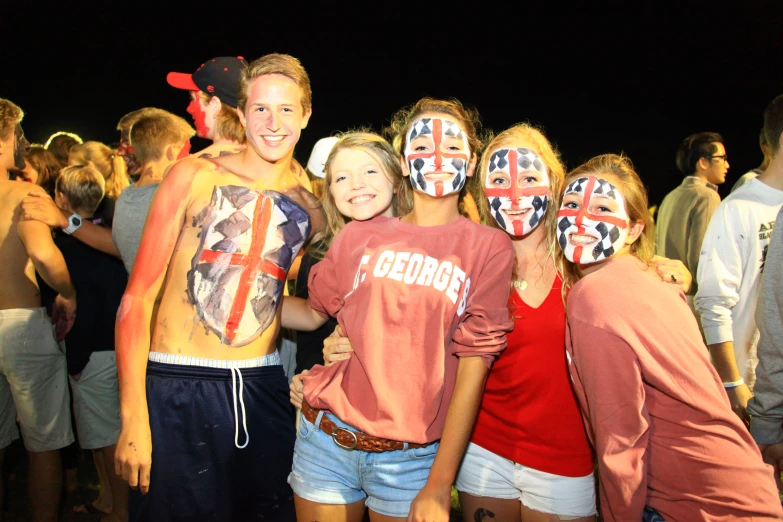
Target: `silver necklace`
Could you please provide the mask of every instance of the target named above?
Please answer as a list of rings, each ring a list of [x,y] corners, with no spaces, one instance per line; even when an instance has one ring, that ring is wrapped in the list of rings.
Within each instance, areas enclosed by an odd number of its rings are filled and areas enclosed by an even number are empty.
[[[519,291],[523,291],[527,288],[528,284],[528,282],[524,279],[520,279],[522,280],[513,280],[511,283],[513,287]]]

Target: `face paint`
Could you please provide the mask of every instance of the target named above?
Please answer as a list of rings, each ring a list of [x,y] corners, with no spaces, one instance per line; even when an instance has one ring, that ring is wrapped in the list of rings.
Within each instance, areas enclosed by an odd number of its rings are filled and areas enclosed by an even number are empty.
[[[623,247],[628,234],[629,220],[622,194],[609,181],[593,176],[575,179],[565,190],[563,203],[558,213],[558,242],[568,260],[578,264],[591,264],[609,258]]]
[[[196,129],[197,135],[202,138],[211,139],[211,130],[206,122],[206,113],[201,105],[201,100],[197,91],[191,91],[191,101],[187,108],[187,111],[193,118]]]
[[[130,176],[135,176],[139,174],[140,167],[134,153],[133,148],[130,144],[130,128],[122,129],[120,141],[117,151],[117,155],[121,156],[126,163],[128,174]]]
[[[460,191],[465,184],[467,168],[470,158],[470,150],[466,133],[454,122],[439,118],[422,118],[414,123],[408,136],[404,154],[410,173],[411,184],[414,189],[434,197],[441,197]]]
[[[540,224],[548,206],[548,190],[550,184],[547,167],[536,153],[526,148],[501,148],[491,154],[485,178],[485,189],[491,214],[500,227],[512,236],[522,236],[528,234]]]
[[[181,150],[180,150],[176,159],[178,160],[183,158],[187,156],[189,153],[191,146],[190,140],[187,140]]]
[[[20,124],[17,122],[15,129],[14,165],[16,169],[23,170],[26,166],[24,157],[25,153],[29,147],[29,142],[25,139],[23,130]]]

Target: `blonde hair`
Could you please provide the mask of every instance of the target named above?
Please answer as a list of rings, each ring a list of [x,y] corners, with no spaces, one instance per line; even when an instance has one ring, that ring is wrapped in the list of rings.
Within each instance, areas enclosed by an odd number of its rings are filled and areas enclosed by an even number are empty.
[[[138,121],[142,118],[145,117],[156,114],[170,114],[169,112],[162,109],[151,107],[147,107],[132,111],[124,115],[118,122],[116,130],[122,131],[127,129],[128,130]]]
[[[69,165],[62,169],[56,183],[56,191],[65,195],[74,211],[82,211],[86,213],[94,213],[105,195],[105,181],[103,176],[94,166],[87,164]]]
[[[491,139],[484,151],[478,166],[481,196],[478,200],[478,206],[482,224],[501,229],[491,214],[485,190],[485,178],[492,153],[500,148],[527,148],[533,151],[542,159],[548,170],[549,184],[548,204],[544,220],[539,226],[545,227],[547,259],[553,260],[559,273],[563,271],[561,251],[557,243],[557,208],[555,204],[562,189],[565,176],[565,169],[559,152],[548,140],[542,130],[530,123],[525,122],[513,126]],[[516,264],[514,270],[516,276]]]
[[[347,132],[341,135],[331,150],[324,164],[325,178],[321,201],[326,219],[320,246],[311,251],[318,259],[323,256],[334,238],[346,224],[346,218],[339,212],[329,189],[332,182],[332,165],[338,153],[343,150],[349,149],[362,150],[377,160],[385,176],[393,186],[394,192],[391,203],[392,212],[395,216],[402,215],[410,211],[413,202],[401,195],[401,187],[407,184],[402,174],[402,168],[395,152],[387,141],[377,134],[362,129]]]
[[[604,154],[592,158],[568,173],[564,183],[564,187],[575,178],[591,176],[601,177],[610,176],[609,181],[619,190],[623,197],[630,224],[641,222],[644,226],[642,233],[629,247],[630,253],[645,263],[650,264],[655,253],[653,223],[649,208],[646,188],[635,170],[631,161],[626,155]],[[580,279],[581,275],[576,264],[564,259],[564,286],[571,287]],[[558,199],[558,209],[563,200],[562,190]]]
[[[24,113],[21,108],[9,100],[0,98],[0,139],[7,140],[14,132],[16,125],[20,123],[24,116]]]
[[[139,164],[143,165],[151,161],[160,160],[168,146],[184,144],[188,140],[195,135],[195,130],[182,118],[166,111],[160,111],[143,116],[133,123],[130,132],[130,144],[133,148],[133,152]]]
[[[481,136],[481,124],[478,112],[475,108],[465,106],[457,99],[442,100],[429,97],[424,97],[414,104],[402,108],[394,114],[388,127],[384,129],[384,134],[393,145],[395,151],[399,157],[403,157],[408,138],[410,128],[424,113],[434,113],[447,115],[456,122],[466,134],[471,156],[471,160],[479,154],[483,146],[484,140]],[[477,195],[481,193],[479,176],[474,175],[467,180],[459,195],[459,208],[462,215],[470,217],[465,209],[463,200],[467,194],[472,194],[474,199],[478,199]],[[413,202],[412,188],[409,182],[402,184],[399,196],[406,201]]]
[[[105,181],[105,195],[110,198],[116,200],[124,188],[129,186],[126,163],[122,157],[114,154],[112,150],[104,144],[96,141],[88,141],[72,147],[68,155],[68,163],[74,165],[92,164],[103,176]]]
[[[310,111],[312,104],[312,94],[309,77],[299,60],[287,54],[272,53],[261,57],[250,63],[248,67],[243,70],[239,85],[238,98],[238,108],[243,111],[247,102],[249,87],[253,80],[263,75],[278,74],[288,77],[300,87],[301,93],[300,101],[304,112]]]
[[[215,120],[215,125],[213,131],[213,140],[218,139],[228,139],[241,144],[245,144],[246,140],[246,136],[244,128],[241,123],[236,109],[226,104],[221,101],[221,109],[217,114]],[[207,104],[216,96],[201,91],[196,95]]]

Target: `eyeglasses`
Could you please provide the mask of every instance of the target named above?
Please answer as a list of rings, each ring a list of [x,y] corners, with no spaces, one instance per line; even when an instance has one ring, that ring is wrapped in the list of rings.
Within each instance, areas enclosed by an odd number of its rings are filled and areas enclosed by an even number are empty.
[[[728,157],[725,153],[724,155],[717,155],[705,156],[711,159],[718,158],[722,159],[724,163],[728,163]]]

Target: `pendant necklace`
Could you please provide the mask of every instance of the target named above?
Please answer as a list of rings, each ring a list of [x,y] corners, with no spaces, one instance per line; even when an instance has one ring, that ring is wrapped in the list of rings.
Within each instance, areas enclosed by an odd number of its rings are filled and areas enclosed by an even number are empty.
[[[512,286],[519,291],[523,291],[527,288],[528,284],[528,282],[524,279],[520,279],[522,280],[513,280],[512,282]]]

